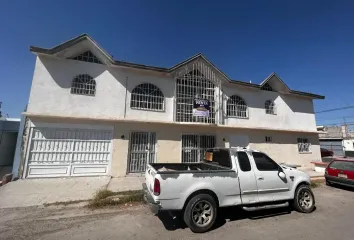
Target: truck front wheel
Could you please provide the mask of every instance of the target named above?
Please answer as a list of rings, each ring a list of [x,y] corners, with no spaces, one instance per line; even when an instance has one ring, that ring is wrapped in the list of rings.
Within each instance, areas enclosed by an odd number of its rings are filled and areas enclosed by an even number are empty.
[[[207,232],[212,227],[215,222],[217,215],[217,206],[214,198],[208,194],[198,194],[189,200],[184,211],[184,220],[186,224],[192,231],[196,233],[200,233]]]
[[[304,213],[308,213],[312,212],[315,206],[315,200],[314,195],[309,185],[301,185],[296,189],[295,193],[295,197],[293,201],[293,207],[298,211]]]

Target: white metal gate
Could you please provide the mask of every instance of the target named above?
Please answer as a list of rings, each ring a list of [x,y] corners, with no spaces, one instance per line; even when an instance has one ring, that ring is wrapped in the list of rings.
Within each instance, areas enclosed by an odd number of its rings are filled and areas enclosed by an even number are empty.
[[[211,135],[193,135],[189,134],[187,135],[182,135],[182,162],[185,163],[198,162],[203,160],[204,154],[206,150],[206,149],[215,147],[216,141],[216,140],[215,136]]]
[[[33,127],[29,145],[28,164],[28,168],[27,177],[42,177],[80,175],[107,175],[111,157],[111,143],[113,135],[112,131],[106,130],[69,129],[57,128],[43,128]]]
[[[129,173],[145,172],[147,163],[151,163],[155,162],[155,156],[156,134],[153,132],[132,132],[130,140],[130,150],[129,169]]]

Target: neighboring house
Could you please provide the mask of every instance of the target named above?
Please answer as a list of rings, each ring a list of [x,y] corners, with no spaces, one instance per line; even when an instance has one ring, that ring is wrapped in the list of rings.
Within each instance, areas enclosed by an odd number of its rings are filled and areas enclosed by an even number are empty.
[[[20,124],[20,119],[14,118],[3,118],[5,119],[0,119],[0,182],[4,175],[12,172],[12,168],[14,159],[14,155],[16,147],[16,143]]]
[[[321,148],[324,148],[333,151],[335,156],[353,156],[354,152],[354,136],[353,132],[349,131],[348,127],[345,125],[341,125],[343,126],[317,126],[317,130],[319,131],[319,139]]]
[[[214,147],[247,146],[264,151],[277,161],[309,166],[311,161],[320,160],[320,147],[316,128],[313,104],[313,99],[324,99],[323,96],[291,90],[274,72],[260,84],[254,84],[232,80],[203,56],[198,54],[170,68],[163,68],[120,61],[116,61],[92,39],[85,34],[50,49],[31,47],[30,51],[37,55],[28,107],[26,114],[30,122],[23,177],[77,176],[88,175],[110,175],[117,177],[145,171],[146,162],[190,162],[202,160],[204,149]]]

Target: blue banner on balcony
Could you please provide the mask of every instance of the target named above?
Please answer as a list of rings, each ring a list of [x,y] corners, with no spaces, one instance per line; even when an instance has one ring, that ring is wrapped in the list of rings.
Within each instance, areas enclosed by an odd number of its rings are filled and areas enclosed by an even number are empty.
[[[209,117],[210,107],[210,101],[206,99],[194,99],[193,106],[193,116],[204,117]]]

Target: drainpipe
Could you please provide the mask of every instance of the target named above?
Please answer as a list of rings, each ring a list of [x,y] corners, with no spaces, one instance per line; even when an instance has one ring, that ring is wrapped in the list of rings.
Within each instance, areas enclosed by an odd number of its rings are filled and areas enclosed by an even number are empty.
[[[124,109],[124,120],[126,117],[126,110],[127,106],[126,108],[127,98],[127,91],[128,85],[127,87],[128,81],[128,77],[126,77],[125,88],[126,89],[125,92],[125,99],[124,104],[125,102]]]

